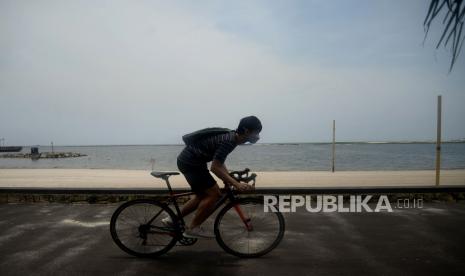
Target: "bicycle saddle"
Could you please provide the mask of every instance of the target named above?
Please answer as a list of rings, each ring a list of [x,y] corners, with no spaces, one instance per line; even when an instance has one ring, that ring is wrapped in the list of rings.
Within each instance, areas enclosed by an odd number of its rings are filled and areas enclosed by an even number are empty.
[[[151,175],[158,178],[161,178],[173,175],[178,175],[181,173],[177,172],[163,172],[157,171],[153,171],[152,170]]]

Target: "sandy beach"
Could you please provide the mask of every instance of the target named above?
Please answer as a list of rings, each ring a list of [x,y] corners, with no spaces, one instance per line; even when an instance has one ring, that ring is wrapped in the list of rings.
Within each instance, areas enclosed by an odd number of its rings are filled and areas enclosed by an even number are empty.
[[[53,188],[166,188],[165,182],[150,175],[150,170],[120,170],[98,169],[0,169],[0,187],[31,187],[36,188],[40,187]],[[296,171],[254,172],[258,175],[256,185],[258,187],[357,187],[380,186],[435,186],[435,170],[418,170],[416,171],[342,171],[333,173],[325,171]],[[441,185],[465,185],[465,170],[441,170]],[[189,187],[183,175],[169,177],[173,188],[182,188]],[[217,178],[218,183],[223,183]]]

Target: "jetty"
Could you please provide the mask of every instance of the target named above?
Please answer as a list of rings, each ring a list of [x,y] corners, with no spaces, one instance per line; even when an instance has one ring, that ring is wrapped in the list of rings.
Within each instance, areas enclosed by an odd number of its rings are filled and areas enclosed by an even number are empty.
[[[47,158],[70,158],[87,156],[87,155],[79,153],[71,152],[43,152],[39,153],[22,153],[8,154],[4,154],[0,155],[0,158],[30,158],[34,159]]]

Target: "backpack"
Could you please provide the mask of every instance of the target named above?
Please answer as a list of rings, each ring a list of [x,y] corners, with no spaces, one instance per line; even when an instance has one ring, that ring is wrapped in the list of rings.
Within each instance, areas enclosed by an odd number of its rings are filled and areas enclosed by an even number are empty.
[[[203,139],[220,134],[224,134],[229,132],[233,130],[227,128],[213,127],[209,127],[211,128],[206,128],[195,131],[194,132],[183,135],[182,138],[184,142],[186,145],[190,145],[194,144]]]

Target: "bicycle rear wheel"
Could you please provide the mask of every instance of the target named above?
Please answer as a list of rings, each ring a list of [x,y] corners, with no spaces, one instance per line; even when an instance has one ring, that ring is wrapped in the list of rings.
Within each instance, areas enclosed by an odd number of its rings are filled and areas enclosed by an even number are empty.
[[[127,202],[123,204],[116,210],[112,216],[110,224],[110,229],[111,235],[114,241],[121,249],[130,254],[139,257],[155,257],[165,253],[171,249],[176,243],[176,229],[164,226],[160,219],[170,216],[172,221],[176,221],[175,216],[171,209],[164,205],[156,201],[148,199],[139,199]],[[153,217],[154,219],[150,222]]]
[[[262,256],[268,253],[276,247],[281,241],[284,235],[285,227],[285,222],[282,214],[278,212],[264,212],[263,204],[263,200],[252,198],[242,198],[229,204],[220,211],[215,221],[214,230],[218,244],[227,252],[236,256],[249,258]]]

